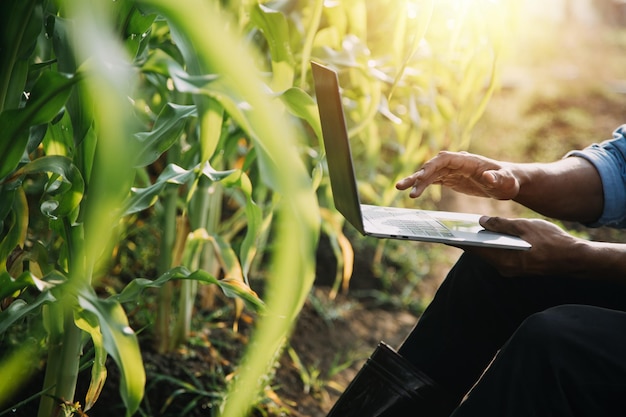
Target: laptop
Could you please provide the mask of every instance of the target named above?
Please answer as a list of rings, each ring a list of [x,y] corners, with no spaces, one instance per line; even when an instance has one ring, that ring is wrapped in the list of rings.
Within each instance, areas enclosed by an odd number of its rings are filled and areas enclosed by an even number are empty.
[[[346,220],[362,234],[379,238],[387,238],[442,243],[454,246],[475,246],[522,250],[528,250],[532,245],[518,237],[487,231],[477,223],[481,215],[464,213],[415,209],[361,204],[359,196],[337,75],[336,71],[312,61],[312,69],[326,155],[333,198],[336,207]]]

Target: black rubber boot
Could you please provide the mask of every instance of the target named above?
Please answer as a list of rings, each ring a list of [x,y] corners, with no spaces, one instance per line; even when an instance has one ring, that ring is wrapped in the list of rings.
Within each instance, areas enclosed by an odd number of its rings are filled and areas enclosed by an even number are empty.
[[[430,378],[416,369],[387,344],[381,342],[333,407],[327,417],[437,417],[449,415],[453,407],[447,404],[442,392]]]

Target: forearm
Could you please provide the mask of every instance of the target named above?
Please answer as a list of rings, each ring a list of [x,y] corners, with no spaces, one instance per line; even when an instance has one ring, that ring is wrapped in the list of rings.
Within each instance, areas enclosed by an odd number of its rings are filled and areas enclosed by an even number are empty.
[[[559,219],[589,223],[598,219],[602,213],[604,202],[602,183],[599,175],[594,166],[586,160],[578,157],[571,157],[551,163],[513,164],[509,167],[520,184],[520,189],[514,200],[523,205],[546,216]]]

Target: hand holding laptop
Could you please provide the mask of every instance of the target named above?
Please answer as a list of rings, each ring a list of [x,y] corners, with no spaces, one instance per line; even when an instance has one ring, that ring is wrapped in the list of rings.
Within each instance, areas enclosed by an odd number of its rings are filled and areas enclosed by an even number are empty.
[[[488,262],[504,276],[519,276],[519,274],[541,276],[559,276],[563,270],[568,270],[581,259],[565,248],[581,247],[583,240],[568,233],[552,222],[541,219],[489,217],[483,216],[480,221],[481,225],[491,232],[502,233],[518,236],[532,245],[532,250],[526,251],[503,251],[486,248],[458,246],[465,250],[474,253]]]
[[[493,198],[500,200],[510,200],[516,197],[520,188],[520,181],[509,168],[509,164],[504,163],[480,156],[464,152],[457,153],[443,151],[426,163],[417,171],[401,180],[395,185],[398,190],[406,190],[410,188],[410,197],[415,198],[419,197],[429,185],[434,184],[442,185],[468,195]]]

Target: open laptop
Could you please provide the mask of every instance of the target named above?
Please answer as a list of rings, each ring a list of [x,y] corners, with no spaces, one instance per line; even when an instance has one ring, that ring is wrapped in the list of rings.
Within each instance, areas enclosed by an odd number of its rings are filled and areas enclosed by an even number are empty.
[[[477,223],[481,215],[473,214],[420,210],[395,207],[386,207],[361,204],[358,191],[337,75],[335,71],[318,63],[311,62],[325,148],[334,203],[339,212],[362,234],[380,238],[390,238],[443,243],[455,246],[477,246],[524,250],[531,248],[529,243],[517,237],[486,231]]]

